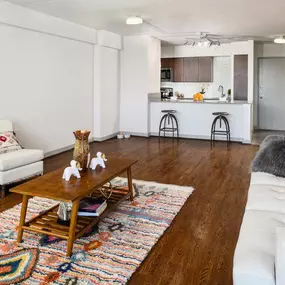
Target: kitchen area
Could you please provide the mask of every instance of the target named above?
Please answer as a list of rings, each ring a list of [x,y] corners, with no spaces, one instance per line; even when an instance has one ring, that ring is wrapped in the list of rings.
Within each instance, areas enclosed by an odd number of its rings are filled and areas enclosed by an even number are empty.
[[[209,140],[211,137],[211,126],[215,117],[212,113],[221,112],[225,112],[229,114],[227,118],[229,122],[231,133],[231,141],[246,143],[251,143],[252,127],[252,107],[253,85],[253,50],[249,50],[245,51],[237,48],[238,44],[234,43],[232,44],[225,44],[218,47],[210,48],[182,46],[162,46],[161,53],[160,93],[155,93],[149,94],[149,133],[153,136],[157,136],[159,132],[159,125],[163,110],[174,110],[179,124],[179,137],[185,138],[202,139]],[[216,138],[223,141],[225,137],[221,136]],[[167,135],[172,136],[172,132]]]

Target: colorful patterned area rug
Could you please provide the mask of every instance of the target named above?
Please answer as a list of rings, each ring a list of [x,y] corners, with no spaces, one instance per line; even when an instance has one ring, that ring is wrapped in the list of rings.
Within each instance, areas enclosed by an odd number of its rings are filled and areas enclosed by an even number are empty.
[[[72,258],[66,258],[67,241],[49,236],[34,233],[24,232],[23,243],[18,245],[16,241],[21,205],[16,206],[0,214],[0,285],[13,284],[29,284],[33,285],[44,284],[88,285],[103,284],[125,284],[146,257],[152,248],[168,227],[194,189],[190,187],[186,187],[134,180],[135,198],[133,202],[125,201],[113,212],[106,217],[88,233],[74,243]],[[29,201],[27,217],[29,219],[46,209],[58,203],[52,200],[39,198],[34,198]],[[127,181],[123,178],[116,178],[112,184],[127,186]]]

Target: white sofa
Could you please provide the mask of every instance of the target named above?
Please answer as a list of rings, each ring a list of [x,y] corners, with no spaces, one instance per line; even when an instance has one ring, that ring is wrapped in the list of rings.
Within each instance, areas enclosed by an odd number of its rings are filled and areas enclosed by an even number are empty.
[[[28,149],[21,149],[16,151],[0,154],[0,176],[1,196],[2,199],[5,195],[5,191],[7,186],[13,183],[30,178],[37,175],[41,175],[43,172],[43,160],[44,154],[42,150]],[[0,120],[0,132],[13,131],[13,127],[11,122],[7,120]]]
[[[281,178],[270,174],[257,172],[251,174],[251,179],[246,208],[234,257],[233,277],[234,285],[285,285],[285,191],[285,178]]]

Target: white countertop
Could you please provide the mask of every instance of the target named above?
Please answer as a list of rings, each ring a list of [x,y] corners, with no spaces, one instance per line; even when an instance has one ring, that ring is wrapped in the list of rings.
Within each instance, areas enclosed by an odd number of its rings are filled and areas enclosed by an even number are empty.
[[[149,102],[152,103],[190,103],[203,105],[204,104],[240,104],[238,105],[251,104],[249,102],[241,100],[237,100],[232,102],[215,100],[209,100],[205,99],[205,101],[201,102],[194,101],[193,99],[171,100],[165,100],[153,98],[149,98]]]

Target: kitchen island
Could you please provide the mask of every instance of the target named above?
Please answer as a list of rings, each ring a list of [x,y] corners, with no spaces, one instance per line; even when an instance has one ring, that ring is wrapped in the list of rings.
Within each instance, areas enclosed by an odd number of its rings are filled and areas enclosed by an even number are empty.
[[[251,127],[252,104],[245,101],[223,102],[216,100],[205,100],[205,102],[194,102],[193,100],[189,99],[170,101],[163,101],[160,99],[151,98],[153,99],[149,99],[149,127],[150,135],[154,136],[158,136],[159,123],[162,116],[161,110],[176,110],[175,116],[177,117],[179,126],[180,137],[185,138],[189,138],[210,140],[211,134],[211,127],[214,117],[211,113],[215,112],[228,112],[229,114],[228,119],[231,131],[231,141],[246,143],[251,143],[252,125]],[[224,140],[225,136],[216,136],[216,139]],[[169,133],[169,137],[173,134]]]

